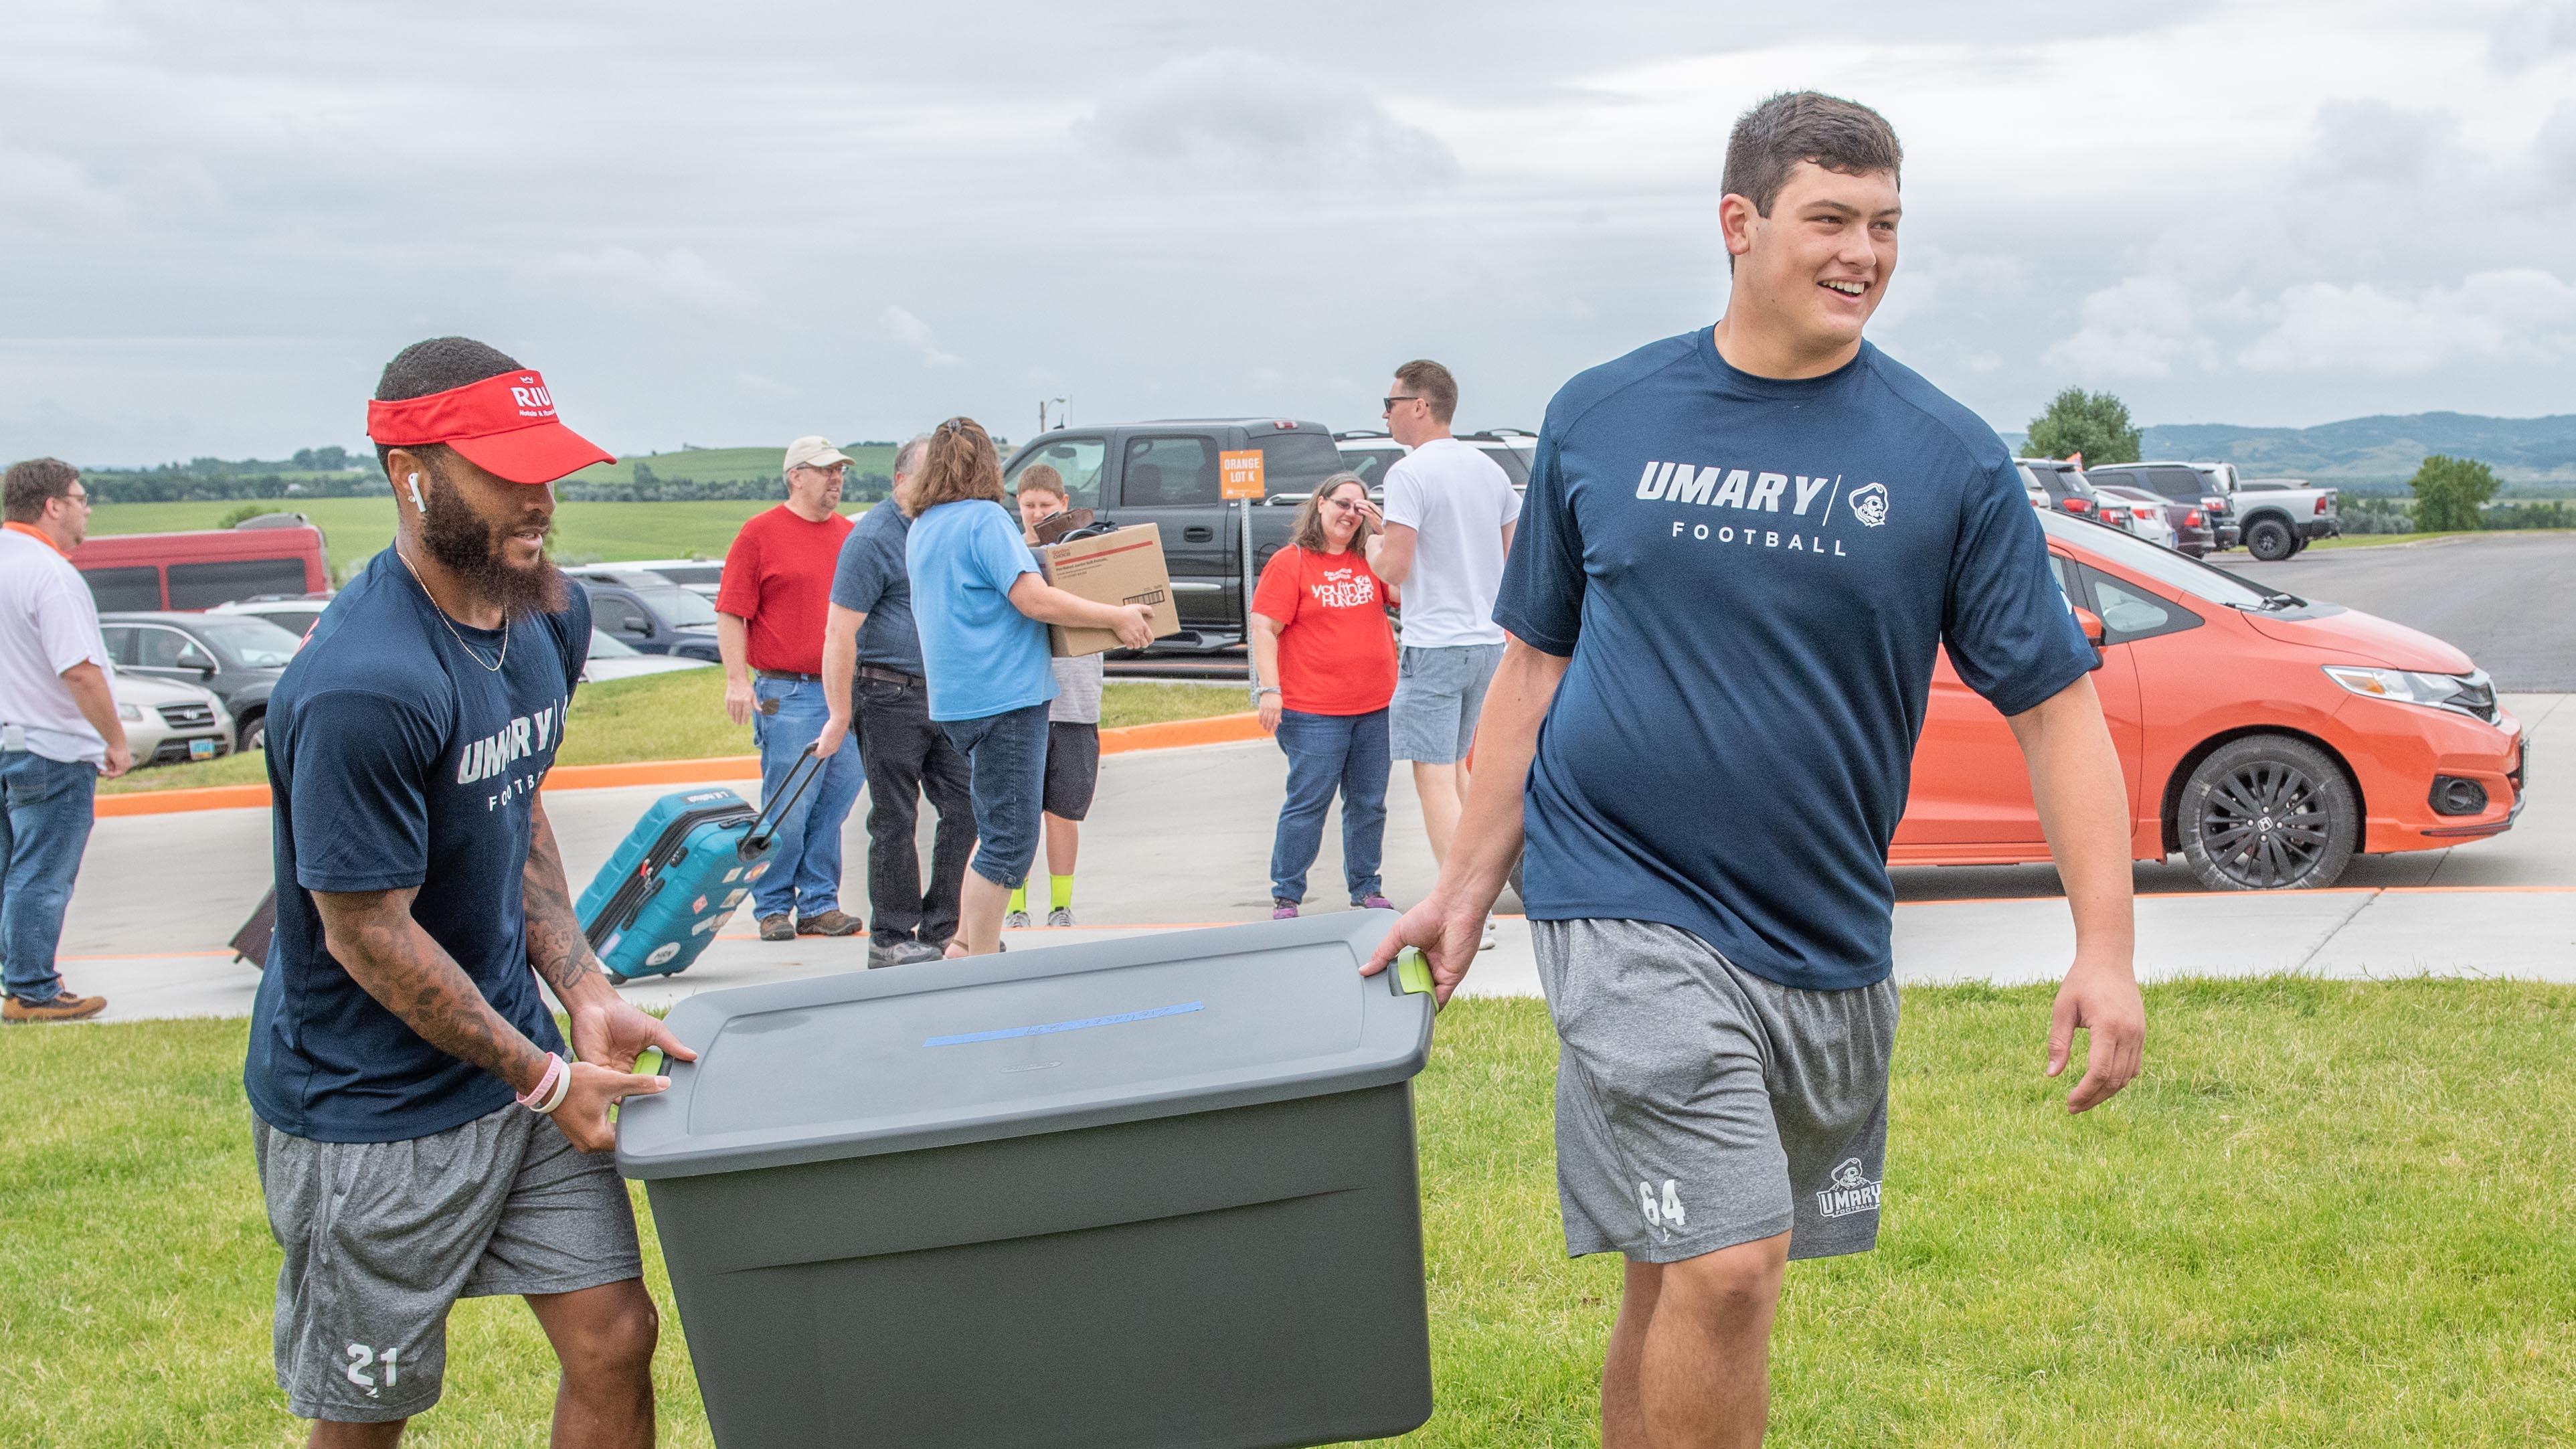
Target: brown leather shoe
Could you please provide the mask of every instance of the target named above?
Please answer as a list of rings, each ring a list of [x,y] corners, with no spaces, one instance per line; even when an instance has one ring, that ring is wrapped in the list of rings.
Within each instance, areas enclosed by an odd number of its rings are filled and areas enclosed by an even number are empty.
[[[812,917],[799,918],[795,926],[795,934],[834,937],[851,935],[863,929],[863,922],[836,908]]]
[[[784,912],[761,918],[759,922],[759,938],[764,941],[790,941],[795,938],[796,932],[792,916],[788,913]]]
[[[104,997],[83,997],[66,990],[44,1003],[30,1005],[13,996],[0,1000],[0,1020],[16,1023],[58,1022],[83,1020],[98,1015],[108,1003]]]

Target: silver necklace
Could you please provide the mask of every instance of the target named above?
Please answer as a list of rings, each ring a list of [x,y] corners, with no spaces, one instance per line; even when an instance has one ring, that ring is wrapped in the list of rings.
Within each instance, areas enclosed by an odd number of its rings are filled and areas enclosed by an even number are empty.
[[[488,672],[499,672],[505,664],[510,640],[510,620],[505,612],[504,635],[498,658],[493,662],[485,663],[458,629],[445,610],[441,607],[410,559],[396,546],[393,550],[422,589],[433,610],[471,659]]]

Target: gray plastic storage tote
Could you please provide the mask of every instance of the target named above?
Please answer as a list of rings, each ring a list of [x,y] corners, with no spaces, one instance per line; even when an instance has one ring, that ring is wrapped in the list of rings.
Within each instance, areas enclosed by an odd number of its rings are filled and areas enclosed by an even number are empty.
[[[1369,979],[1356,973],[1393,918],[1360,912],[1123,939],[704,993],[679,1003],[668,1020],[701,1061],[669,1064],[670,1090],[622,1108],[618,1168],[645,1183],[711,1426],[721,1449],[830,1445],[1028,1449],[1291,1446],[1400,1435],[1432,1410],[1410,1084],[1427,1057],[1433,1006],[1418,961]]]

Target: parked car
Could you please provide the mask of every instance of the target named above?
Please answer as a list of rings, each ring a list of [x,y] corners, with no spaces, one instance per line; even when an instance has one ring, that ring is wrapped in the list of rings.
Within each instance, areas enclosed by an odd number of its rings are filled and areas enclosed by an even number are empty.
[[[579,679],[587,684],[659,673],[712,667],[710,661],[692,656],[643,654],[594,626],[589,653]]]
[[[1385,471],[1409,450],[1381,430],[1347,430],[1333,435],[1346,466],[1367,481],[1372,496],[1382,498]],[[1526,489],[1537,435],[1527,430],[1504,428],[1455,435],[1500,464],[1515,489]]]
[[[2091,517],[2098,503],[2093,483],[2082,469],[2067,461],[2042,458],[2016,459],[2024,476],[2026,488],[2036,487],[2047,500],[2047,506],[2055,511],[2079,517]]]
[[[678,655],[712,662],[720,660],[715,609],[707,597],[654,573],[620,567],[583,567],[566,572],[588,592],[595,631],[610,635],[641,653]]]
[[[277,679],[300,645],[300,637],[260,618],[185,612],[123,612],[101,614],[102,632],[112,662],[123,672],[205,687],[217,696],[235,720],[235,749],[245,751],[261,747],[268,699]]]
[[[2317,538],[2338,536],[2340,531],[2338,489],[2310,487],[2305,479],[2261,478],[2241,480],[2236,496],[2236,508],[2247,549],[2257,559],[2270,561],[2291,557]]]
[[[69,558],[90,586],[98,611],[195,610],[261,595],[297,594],[330,589],[330,567],[324,535],[300,514],[274,514],[256,518],[230,529],[117,535],[93,533]]]
[[[723,565],[723,560],[685,559],[662,559],[639,561],[620,561],[610,566],[621,572],[640,572],[653,573],[670,582],[700,594],[712,601],[718,593]]]
[[[201,686],[111,669],[111,692],[136,766],[212,759],[232,752],[234,722],[218,697]]]
[[[2198,559],[2210,552],[2213,535],[2207,525],[2205,512],[2196,504],[2182,504],[2153,493],[2120,485],[2096,485],[2107,506],[2125,505],[2129,509],[2133,533]]]
[[[1345,463],[1328,430],[1318,423],[1286,419],[1183,419],[1121,425],[1061,428],[1040,435],[1013,452],[1005,470],[1006,487],[1014,487],[1023,470],[1042,462],[1058,471],[1067,488],[1069,506],[1092,508],[1098,522],[1114,527],[1155,522],[1171,577],[1182,633],[1157,641],[1157,651],[1203,651],[1234,646],[1243,640],[1241,525],[1235,505],[1220,498],[1219,453],[1257,451],[1263,456],[1265,501],[1251,509],[1254,572],[1289,540],[1294,505]]]
[[[2094,677],[2121,761],[2137,859],[2161,861],[2176,851],[2211,889],[2315,888],[2333,884],[2353,855],[2445,848],[2507,831],[2525,803],[2525,738],[2521,724],[2499,705],[2489,677],[2453,645],[2367,614],[2273,590],[2121,533],[2046,511],[2038,515],[2061,586],[2103,655]],[[2049,859],[2015,740],[2005,719],[1960,681],[1945,654],[1938,662],[1906,813],[1889,856],[1892,864],[2015,863]]]
[[[2238,546],[2242,524],[2233,501],[2237,483],[2236,468],[2226,463],[2157,462],[2088,465],[2086,471],[2096,486],[2116,485],[2140,489],[2178,503],[2200,506],[2213,530],[2213,548],[2223,550]]]
[[[210,614],[241,615],[264,619],[303,639],[327,607],[333,595],[329,591],[288,595],[268,595],[216,606],[206,611]]]

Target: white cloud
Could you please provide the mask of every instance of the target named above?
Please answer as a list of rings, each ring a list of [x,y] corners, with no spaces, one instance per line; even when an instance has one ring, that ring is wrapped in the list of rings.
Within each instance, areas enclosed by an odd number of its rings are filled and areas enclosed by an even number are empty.
[[[2080,330],[2049,347],[2042,360],[2071,370],[2080,378],[2165,378],[2182,365],[2209,363],[2217,352],[2214,344],[2197,323],[2192,295],[2182,282],[2169,276],[2131,276],[2112,286],[2091,292],[2080,304]]]
[[[1092,116],[1075,124],[1076,139],[1100,154],[1152,168],[1176,165],[1250,189],[1281,184],[1433,186],[1456,180],[1460,167],[1450,148],[1428,130],[1402,120],[1354,81],[1301,63],[1230,48],[1172,59],[1100,99]]]
[[[935,368],[951,368],[963,365],[964,359],[941,349],[931,328],[921,318],[899,306],[888,306],[880,316],[879,324],[885,334],[913,351],[924,365]]]
[[[2260,372],[2363,373],[2395,377],[2422,376],[2447,366],[2490,359],[2511,359],[2529,363],[2552,362],[2571,355],[2571,335],[2576,333],[2576,287],[2546,271],[2526,268],[2477,273],[2451,288],[2435,288],[2412,297],[2393,295],[2367,283],[2345,287],[2316,282],[2291,288],[2279,300],[2280,321],[2245,350],[2242,361],[2248,369]]]
[[[2380,99],[2328,99],[2318,107],[2314,124],[2320,179],[2403,186],[2425,177],[2446,151],[2455,126],[2447,117],[2403,110]]]
[[[554,277],[566,280],[622,304],[676,303],[697,309],[715,310],[740,307],[750,299],[747,292],[715,269],[695,251],[683,246],[650,256],[629,247],[613,246],[590,251],[561,253],[554,257],[546,270]]]

